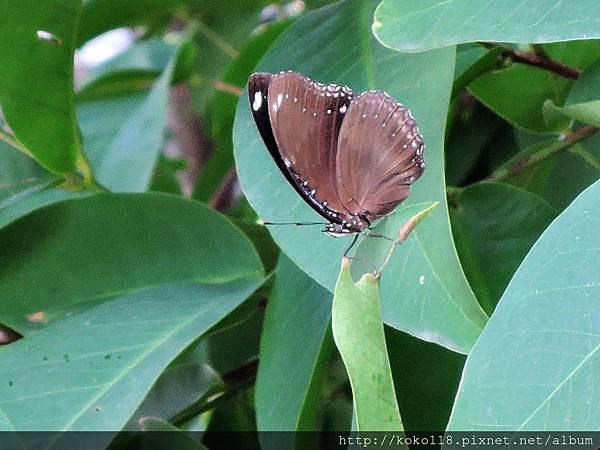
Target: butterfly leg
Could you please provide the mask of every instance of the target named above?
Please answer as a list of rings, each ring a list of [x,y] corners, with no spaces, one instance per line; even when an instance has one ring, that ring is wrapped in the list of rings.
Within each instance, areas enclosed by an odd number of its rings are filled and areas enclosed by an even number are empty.
[[[384,235],[372,233],[369,233],[364,237],[380,238],[387,240],[391,242],[396,242],[395,240]]]
[[[358,232],[354,237],[349,247],[345,251],[343,256],[346,257],[350,251],[356,243],[360,234]]]

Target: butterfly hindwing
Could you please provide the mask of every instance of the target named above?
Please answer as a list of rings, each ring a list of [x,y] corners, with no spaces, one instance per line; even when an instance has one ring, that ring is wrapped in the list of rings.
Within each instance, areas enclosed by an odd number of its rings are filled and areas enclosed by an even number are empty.
[[[379,91],[368,91],[354,98],[349,108],[340,132],[336,165],[337,185],[343,205],[352,213],[367,212],[375,219],[389,212],[410,194],[410,186],[422,173],[424,169],[423,154],[424,144],[415,121],[409,109],[397,102],[386,93]]]

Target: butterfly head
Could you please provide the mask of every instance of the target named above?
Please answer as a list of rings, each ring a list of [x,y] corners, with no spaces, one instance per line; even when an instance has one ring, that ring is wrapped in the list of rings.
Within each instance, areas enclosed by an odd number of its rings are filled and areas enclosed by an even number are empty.
[[[349,229],[349,228],[337,223],[331,223],[327,225],[323,231],[324,232],[331,236],[336,237],[340,237],[348,235],[354,232]]]
[[[339,223],[331,223],[327,225],[323,231],[324,232],[334,237],[339,237],[361,232],[370,226],[371,222],[369,212],[359,213],[349,215]]]

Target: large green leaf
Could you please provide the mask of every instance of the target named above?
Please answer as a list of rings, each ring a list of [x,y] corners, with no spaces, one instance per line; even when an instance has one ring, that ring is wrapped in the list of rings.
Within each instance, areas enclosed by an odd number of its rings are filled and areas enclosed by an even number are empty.
[[[75,170],[80,156],[80,141],[74,107],[73,78],[73,55],[75,47],[74,37],[76,33],[81,6],[80,0],[50,0],[42,2],[35,0],[25,0],[17,2],[10,0],[1,0],[0,5],[2,16],[0,27],[0,104],[7,121],[18,140],[42,165],[54,172],[70,172]]]
[[[600,127],[600,60],[586,70],[574,85],[567,98],[563,107],[557,109],[564,114],[572,118]]]
[[[540,235],[556,215],[555,209],[536,195],[506,184],[494,183],[482,183],[468,186],[455,197],[456,207],[451,216],[454,234],[463,266],[470,283],[487,313],[491,314],[495,306],[522,260]]]
[[[453,49],[447,49],[416,55],[403,55],[384,48],[373,39],[369,30],[373,4],[356,0],[347,0],[308,14],[289,27],[272,47],[259,66],[259,70],[276,71],[284,69],[296,69],[319,81],[346,83],[355,90],[384,89],[412,108],[427,145],[425,156],[427,168],[422,179],[416,183],[407,204],[438,200],[442,206],[424,222],[413,236],[412,242],[401,248],[392,264],[410,259],[410,276],[393,276],[395,270],[401,272],[401,267],[387,270],[391,274],[381,287],[385,322],[393,324],[422,311],[423,300],[433,309],[446,310],[445,314],[424,315],[419,326],[419,336],[466,353],[476,339],[485,322],[485,317],[467,284],[457,259],[449,228],[445,196],[442,144],[446,114],[453,73]],[[264,220],[279,222],[314,221],[320,218],[297,195],[277,169],[264,146],[250,114],[247,98],[243,97],[239,102],[234,129],[234,146],[238,173],[245,195]],[[314,227],[271,227],[272,235],[285,253],[306,273],[332,292],[341,255],[349,243],[346,239],[333,239]],[[415,300],[397,316],[393,304],[400,297]],[[423,286],[418,281],[423,274],[430,274],[429,282]],[[347,51],[350,47],[361,49],[358,53]],[[433,64],[437,70],[429,70]]]
[[[600,364],[600,317],[598,310],[600,275],[598,264],[600,257],[600,235],[597,231],[600,220],[600,182],[596,182],[576,199],[550,226],[535,244],[515,274],[481,337],[469,355],[449,427],[452,430],[507,430],[598,430],[600,426],[600,404],[597,400],[597,393],[600,389],[600,380],[597,375]]]
[[[328,352],[331,345],[331,338],[328,332],[331,316],[331,293],[301,272],[282,254],[276,270],[276,279],[273,291],[269,299],[261,342],[260,361],[255,394],[257,422],[259,431],[309,431],[315,429],[315,414],[317,410],[318,402],[314,395],[318,390],[318,379],[324,372],[324,368],[319,368],[319,363]]]
[[[125,192],[140,192],[148,189],[162,145],[165,132],[167,111],[171,83],[175,68],[179,47],[163,42],[162,46],[155,45],[149,48],[147,44],[140,44],[148,57],[157,57],[156,53],[168,53],[170,57],[162,74],[151,89],[119,96],[83,101],[78,106],[78,115],[80,119],[85,150],[99,182],[110,190]],[[150,65],[144,72],[154,74],[155,68]],[[112,85],[112,80],[104,74],[104,81]],[[142,71],[141,80],[146,80],[147,76]],[[122,72],[117,63],[116,72]]]
[[[0,386],[0,410],[16,430],[119,430],[124,426],[171,360],[235,308],[257,288],[260,279],[253,277],[222,284],[178,284],[152,288],[135,293],[119,294],[109,301],[59,322],[1,349],[0,353],[4,363],[0,369],[1,378],[7,381]],[[52,414],[45,408],[39,408],[40,404],[52,405]]]
[[[378,279],[368,272],[355,285],[350,274],[350,261],[344,257],[339,278],[335,288],[332,312],[332,329],[335,342],[346,367],[352,388],[354,411],[357,431],[402,431],[403,429],[395,393],[390,364],[387,352],[379,295]]]
[[[29,184],[26,189],[18,192],[0,203],[0,228],[4,227],[24,216],[38,209],[52,204],[70,199],[86,197],[92,194],[84,191],[76,192],[52,187],[52,182],[45,182]]]
[[[417,2],[410,0],[383,0],[376,11],[373,26],[374,33],[385,45],[398,50],[410,52],[423,51],[455,44],[477,41],[520,42],[538,43],[564,41],[576,39],[590,39],[600,37],[600,30],[596,19],[600,14],[600,4],[594,0],[582,0],[565,4],[559,0],[550,4],[545,0],[505,0],[499,1],[493,0],[472,2],[472,0],[425,0]]]
[[[26,319],[27,315],[42,312],[46,322],[51,322],[78,308],[103,301],[116,294],[174,282],[189,282],[217,283],[262,273],[260,261],[252,245],[242,233],[221,215],[200,204],[164,194],[127,195],[103,194],[98,196],[65,201],[36,211],[0,231],[0,250],[3,256],[3,263],[0,269],[0,321],[22,332],[31,326]]]
[[[486,73],[475,80],[468,86],[470,92],[480,101],[497,114],[514,125],[534,132],[555,131],[567,129],[568,121],[558,121],[558,123],[549,123],[544,115],[544,104],[548,99],[557,104],[562,104],[567,94],[570,83],[566,80],[541,69],[519,64],[513,64],[506,69]]]

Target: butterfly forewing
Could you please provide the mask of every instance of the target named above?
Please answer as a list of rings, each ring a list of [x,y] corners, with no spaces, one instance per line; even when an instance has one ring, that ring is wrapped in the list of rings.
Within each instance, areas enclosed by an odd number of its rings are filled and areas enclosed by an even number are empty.
[[[352,213],[368,213],[371,218],[377,218],[393,210],[397,204],[404,200],[410,194],[410,186],[424,171],[423,152],[424,146],[422,137],[409,109],[398,103],[386,93],[378,91],[369,91],[355,97],[349,107],[340,130],[336,160],[336,187],[343,207]]]
[[[281,160],[286,169],[303,193],[306,201],[318,212],[329,220],[335,222],[341,221],[341,216],[346,214],[336,192],[335,176],[339,129],[352,98],[352,93],[347,87],[335,85],[326,85],[315,82],[296,72],[285,72],[273,76],[269,86],[268,99],[269,115],[273,132]]]
[[[269,152],[282,172],[290,182],[295,187],[295,183],[287,170],[280,156],[270,122],[268,106],[268,95],[269,87],[273,74],[261,72],[252,75],[249,80],[248,85],[249,101],[251,106],[252,114],[260,134]]]

